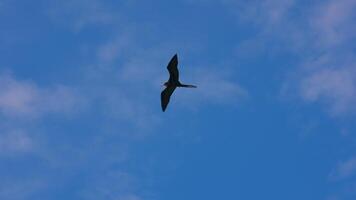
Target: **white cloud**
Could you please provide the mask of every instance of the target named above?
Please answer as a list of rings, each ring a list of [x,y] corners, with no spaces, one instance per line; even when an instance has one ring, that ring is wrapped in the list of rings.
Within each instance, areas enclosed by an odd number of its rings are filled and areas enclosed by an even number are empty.
[[[334,115],[349,113],[354,113],[356,109],[355,105],[356,101],[356,75],[355,54],[352,49],[356,31],[354,24],[356,15],[354,11],[356,8],[356,0],[331,0],[318,4],[313,10],[313,14],[309,16],[309,20],[312,30],[314,30],[313,41],[307,48],[313,49],[315,55],[322,54],[313,62],[305,61],[303,68],[309,72],[300,77],[300,93],[302,98],[309,102],[325,102],[327,106],[327,110]]]
[[[123,34],[120,34],[120,35],[112,39],[98,47],[98,51],[97,54],[98,60],[104,64],[112,63],[114,61],[118,58],[123,56],[130,47],[130,44],[131,46],[133,41],[132,41],[131,37]]]
[[[79,97],[71,88],[60,85],[52,87],[46,88],[42,88],[32,82],[28,81],[19,80],[15,79],[12,75],[6,74],[0,74],[0,84],[2,87],[0,90],[0,113],[8,117],[14,117],[29,118],[38,117],[46,114],[57,113],[66,113],[75,110],[80,102]]]
[[[210,104],[215,105],[238,105],[245,100],[248,96],[248,92],[237,83],[230,79],[228,73],[220,72],[210,68],[199,68],[195,70],[191,70],[192,73],[180,81],[183,83],[197,85],[198,88],[192,89],[186,89],[184,88],[178,89],[174,97],[172,97],[177,99],[175,102],[182,105],[194,108],[204,105]]]
[[[33,112],[32,107],[33,102],[34,104],[35,99],[39,96],[36,88],[32,84],[28,83],[22,83],[15,80],[11,77],[2,75],[0,78],[0,83],[3,87],[0,91],[0,107],[2,112],[9,114],[22,113],[26,113]]]
[[[356,182],[354,181],[356,176],[356,157],[354,156],[348,159],[344,160],[338,162],[337,166],[333,169],[329,175],[329,181],[335,182],[339,184],[340,184],[340,182],[342,187],[335,189],[329,199],[353,199],[356,195]]]
[[[259,33],[253,36],[249,40],[238,47],[238,52],[245,52],[245,50],[252,53],[263,51],[270,56],[273,51],[279,53],[286,51],[293,52],[298,58],[297,70],[293,69],[295,76],[291,79],[289,75],[284,85],[293,85],[290,92],[298,95],[305,102],[321,102],[326,105],[327,111],[334,115],[338,115],[348,113],[355,113],[356,96],[355,91],[356,85],[356,70],[354,49],[356,31],[355,22],[355,16],[356,0],[336,0],[320,1],[308,6],[296,3],[292,0],[283,3],[279,0],[265,0],[263,1],[254,1],[247,4],[238,4],[242,12],[238,15],[242,19],[248,22],[252,22],[258,25]]]
[[[356,29],[354,25],[356,13],[354,11],[356,7],[356,0],[332,0],[317,2],[311,5],[306,6],[302,6],[294,0],[265,0],[259,1],[242,2],[227,1],[239,18],[243,22],[251,22],[257,25],[261,33],[258,37],[264,37],[265,41],[269,37],[277,38],[274,42],[279,42],[278,40],[284,39],[288,41],[287,45],[290,49],[303,45],[304,49],[312,49],[317,51],[321,48],[330,48],[341,44],[346,43],[350,40],[355,38]]]
[[[13,130],[11,131],[5,132],[3,131],[0,135],[0,155],[3,154],[7,154],[5,155],[16,153],[25,153],[30,152],[33,150],[34,146],[34,142],[33,140],[28,134],[21,130]]]
[[[30,199],[37,193],[42,190],[46,187],[46,185],[44,181],[36,178],[29,179],[25,178],[23,178],[20,180],[6,180],[4,177],[0,183],[0,198],[2,199],[15,200],[19,200]]]
[[[323,63],[326,65],[315,71],[309,73],[302,77],[300,83],[300,94],[303,99],[308,102],[325,102],[328,106],[328,110],[333,114],[343,114],[356,111],[356,66],[349,62],[350,65],[345,66],[331,67],[328,68],[327,63]]]
[[[273,26],[279,24],[285,20],[289,10],[294,4],[296,2],[293,0],[275,0],[253,1],[248,2],[244,1],[241,2],[237,1],[232,1],[226,0],[225,2],[233,8],[233,9],[237,9],[236,13],[239,18],[243,20],[251,21],[260,25],[264,25],[264,28],[268,28],[268,26]]]
[[[326,46],[334,46],[341,43],[346,42],[351,39],[355,38],[356,28],[354,25],[355,21],[356,13],[354,12],[356,8],[356,0],[330,0],[322,4],[314,10],[314,13],[310,20],[311,25],[316,32],[316,38],[320,41],[316,41],[320,44]]]
[[[10,155],[18,155],[24,153],[37,153],[36,148],[40,141],[44,137],[38,138],[36,131],[38,127],[38,122],[40,122],[50,115],[63,115],[67,117],[75,113],[81,109],[83,105],[83,101],[80,95],[75,92],[72,88],[60,85],[44,87],[27,80],[21,80],[17,79],[12,75],[8,73],[2,73],[0,76],[0,120],[0,126],[2,130],[0,134],[0,154],[7,156]]]
[[[125,196],[120,197],[121,200],[141,200],[143,199],[138,196],[134,194],[130,194]]]
[[[340,161],[336,169],[330,174],[330,178],[333,180],[341,180],[348,179],[356,175],[356,157],[353,157],[349,159],[341,162]]]
[[[98,199],[119,200],[142,200],[137,191],[142,188],[139,180],[128,173],[120,171],[108,171],[99,177],[95,177],[95,182],[87,184],[85,190],[81,191],[82,195],[85,199]]]
[[[117,11],[113,11],[110,6],[101,1],[97,0],[65,0],[61,1],[49,1],[49,16],[56,22],[62,23],[64,25],[69,26],[75,30],[75,31],[79,31],[88,26],[93,25],[110,25],[116,23],[120,18]]]

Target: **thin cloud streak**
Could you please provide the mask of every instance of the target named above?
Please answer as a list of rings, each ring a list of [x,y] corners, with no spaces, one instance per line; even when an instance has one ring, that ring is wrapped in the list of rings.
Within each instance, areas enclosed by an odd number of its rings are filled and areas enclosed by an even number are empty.
[[[57,85],[53,87],[46,88],[42,88],[30,81],[18,80],[9,74],[0,74],[0,83],[3,87],[0,91],[0,113],[8,117],[33,118],[40,117],[47,114],[68,113],[77,109],[81,102],[79,95],[75,94],[74,90],[68,87],[60,85]]]
[[[349,179],[355,176],[356,174],[356,157],[352,157],[347,160],[339,162],[336,168],[329,176],[330,179],[334,181],[339,181]]]
[[[12,131],[5,132],[3,131],[0,135],[0,156],[3,155],[10,155],[18,153],[27,153],[33,151],[34,145],[35,145],[33,140],[28,134],[21,130],[10,130]]]
[[[298,63],[293,70],[293,79],[288,75],[286,82],[282,86],[283,94],[285,91],[285,85],[289,85],[288,87],[289,93],[298,95],[301,100],[306,103],[321,103],[327,105],[326,110],[333,115],[339,116],[350,113],[355,113],[354,105],[356,96],[355,95],[356,71],[355,60],[350,58],[355,57],[354,49],[354,41],[356,33],[356,29],[354,25],[356,0],[344,0],[338,1],[332,0],[319,2],[312,6],[308,6],[296,7],[295,2],[291,0],[280,5],[278,0],[268,0],[260,2],[252,2],[244,6],[236,4],[238,8],[244,10],[238,16],[244,21],[256,23],[260,30],[253,38],[244,43],[245,45],[238,48],[238,52],[244,52],[245,49],[252,53],[254,48],[256,52],[262,51],[259,49],[268,49],[268,55],[270,51],[287,52],[291,52],[298,57]],[[254,45],[254,40],[258,41],[259,45]],[[272,43],[269,41],[273,39]]]
[[[110,171],[106,173],[99,177],[95,177],[95,181],[91,183],[87,184],[86,190],[81,191],[81,194],[84,198],[89,200],[93,199],[103,199],[114,200],[118,199],[127,200],[140,200],[144,199],[137,194],[137,191],[140,187],[139,181],[134,177],[130,174],[122,171]]]
[[[189,70],[192,72],[191,75],[187,76],[185,82],[195,84],[199,87],[195,89],[186,90],[184,88],[177,92],[176,97],[180,105],[186,106],[190,108],[199,109],[200,106],[211,105],[224,105],[235,106],[240,104],[246,100],[249,96],[248,91],[240,86],[239,84],[233,81],[227,73],[219,72],[213,69],[205,68],[199,68],[193,70]]]
[[[99,26],[106,25],[106,26],[114,24],[121,18],[116,10],[116,12],[111,9],[110,5],[106,5],[104,2],[96,0],[66,0],[58,2],[52,0],[47,3],[49,8],[48,10],[48,14],[51,19],[56,22],[65,25],[63,26],[68,26],[76,32],[79,32],[85,28],[89,26]],[[72,23],[68,23],[69,20]]]
[[[313,16],[310,21],[311,25],[316,32],[316,37],[319,38],[317,42],[325,47],[334,47],[335,45],[339,45],[348,41],[355,39],[356,28],[353,26],[356,15],[354,11],[356,8],[356,0],[340,0],[336,1],[332,0],[327,2],[319,7],[315,9]]]
[[[356,111],[356,107],[354,106],[356,102],[356,68],[346,67],[347,68],[331,69],[322,69],[308,75],[306,78],[302,79],[300,89],[300,93],[303,99],[307,102],[317,102],[319,101],[324,102],[328,105],[330,111],[333,115],[337,115],[345,113],[352,112]]]
[[[32,199],[35,195],[36,197],[36,193],[46,188],[46,183],[45,181],[41,179],[34,178],[32,179],[13,180],[9,181],[3,180],[0,183],[0,198],[3,199],[19,200],[28,199]]]

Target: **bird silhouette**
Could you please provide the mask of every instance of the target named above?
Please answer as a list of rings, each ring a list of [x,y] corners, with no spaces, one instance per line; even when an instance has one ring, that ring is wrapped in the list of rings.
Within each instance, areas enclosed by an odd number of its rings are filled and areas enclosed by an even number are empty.
[[[167,68],[170,76],[168,81],[164,83],[165,88],[166,87],[161,93],[161,105],[163,113],[165,111],[170,100],[170,98],[174,91],[177,87],[194,88],[196,88],[196,86],[192,85],[181,84],[179,80],[179,72],[177,67],[178,65],[178,57],[176,53],[172,58],[168,64]]]

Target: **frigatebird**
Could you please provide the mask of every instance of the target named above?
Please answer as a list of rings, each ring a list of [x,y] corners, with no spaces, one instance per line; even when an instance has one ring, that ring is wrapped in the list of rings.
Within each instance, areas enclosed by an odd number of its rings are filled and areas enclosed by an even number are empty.
[[[166,87],[161,93],[161,105],[163,112],[165,111],[170,100],[170,98],[172,94],[177,87],[194,88],[196,88],[196,86],[192,85],[188,85],[180,83],[179,78],[179,72],[177,67],[178,65],[178,57],[176,53],[172,58],[168,64],[167,68],[170,76],[168,81],[164,83],[165,88]]]

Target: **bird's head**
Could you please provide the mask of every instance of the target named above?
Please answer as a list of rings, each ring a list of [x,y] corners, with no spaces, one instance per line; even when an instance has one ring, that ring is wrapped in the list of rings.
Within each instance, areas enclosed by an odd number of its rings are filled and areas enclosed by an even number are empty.
[[[166,82],[162,85],[166,87],[168,86],[168,82]]]

